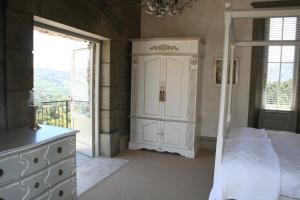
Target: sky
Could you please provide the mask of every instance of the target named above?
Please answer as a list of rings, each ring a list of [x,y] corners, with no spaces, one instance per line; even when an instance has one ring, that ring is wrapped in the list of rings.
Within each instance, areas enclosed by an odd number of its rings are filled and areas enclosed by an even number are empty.
[[[58,36],[51,35],[34,30],[34,52],[33,50],[34,58],[34,68],[42,68],[55,70],[62,71],[70,71],[72,63],[72,50],[82,48],[86,48],[89,42],[75,40]]]

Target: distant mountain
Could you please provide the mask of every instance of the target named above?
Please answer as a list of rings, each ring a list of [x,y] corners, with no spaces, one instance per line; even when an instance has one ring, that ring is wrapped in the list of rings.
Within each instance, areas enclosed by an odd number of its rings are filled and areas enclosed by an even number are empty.
[[[40,94],[42,102],[43,101],[53,101],[70,99],[71,94],[70,93],[70,84],[71,76],[70,72],[54,70],[41,68],[35,68],[34,73],[34,87]]]

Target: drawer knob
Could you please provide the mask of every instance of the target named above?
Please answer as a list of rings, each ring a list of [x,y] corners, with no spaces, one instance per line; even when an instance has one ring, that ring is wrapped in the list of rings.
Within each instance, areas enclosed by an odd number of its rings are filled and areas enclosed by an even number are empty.
[[[61,189],[59,192],[59,196],[61,197],[65,194],[64,193]]]
[[[33,161],[34,161],[35,165],[36,164],[40,161],[39,160],[36,156]]]
[[[4,173],[4,172],[1,168],[0,170],[0,177],[2,177]],[[1,200],[1,199],[0,198],[0,200]]]
[[[63,170],[61,169],[58,170],[58,175],[61,176],[63,175]]]
[[[34,187],[37,189],[38,187],[39,189],[39,183],[37,183],[39,182],[35,183]]]
[[[57,151],[59,154],[62,153],[62,147],[58,147],[57,150]]]

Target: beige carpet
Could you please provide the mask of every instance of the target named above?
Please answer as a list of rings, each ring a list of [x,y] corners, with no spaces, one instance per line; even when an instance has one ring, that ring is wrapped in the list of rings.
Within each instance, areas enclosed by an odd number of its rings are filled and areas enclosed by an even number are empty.
[[[202,151],[196,159],[188,159],[175,154],[160,153],[149,151],[125,151],[116,158],[129,160],[129,163],[111,176],[98,184],[90,190],[81,195],[80,200],[207,200],[212,185],[213,173],[213,166],[214,156],[212,152],[208,151]]]

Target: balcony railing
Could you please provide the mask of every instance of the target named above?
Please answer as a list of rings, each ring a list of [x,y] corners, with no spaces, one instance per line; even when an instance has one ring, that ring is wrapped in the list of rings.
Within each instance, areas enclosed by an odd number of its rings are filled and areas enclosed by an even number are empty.
[[[71,127],[71,119],[70,104],[70,100],[64,100],[62,101],[55,101],[43,102],[42,105],[38,109],[36,114],[37,120],[39,124],[44,124],[62,127],[69,128]]]

